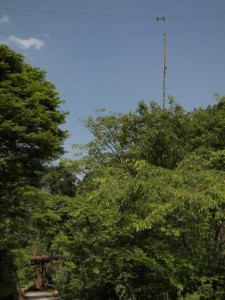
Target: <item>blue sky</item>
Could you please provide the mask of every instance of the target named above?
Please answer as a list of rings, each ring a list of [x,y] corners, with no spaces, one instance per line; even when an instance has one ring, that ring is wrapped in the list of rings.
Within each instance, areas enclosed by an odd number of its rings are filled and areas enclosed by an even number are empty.
[[[27,62],[47,71],[47,79],[54,83],[62,98],[67,102],[61,108],[70,112],[64,127],[70,131],[71,135],[65,146],[71,156],[72,152],[70,145],[74,143],[82,143],[88,141],[91,137],[87,130],[82,126],[80,120],[94,114],[95,109],[103,108],[116,112],[127,112],[135,110],[138,101],[143,100],[148,104],[152,99],[162,104],[163,58],[163,33],[167,35],[167,67],[166,94],[174,97],[174,99],[188,110],[201,106],[205,107],[215,103],[215,92],[225,95],[225,0],[37,0],[0,0],[0,42],[8,44],[16,51],[24,54]],[[164,16],[166,21],[156,21],[156,16]]]

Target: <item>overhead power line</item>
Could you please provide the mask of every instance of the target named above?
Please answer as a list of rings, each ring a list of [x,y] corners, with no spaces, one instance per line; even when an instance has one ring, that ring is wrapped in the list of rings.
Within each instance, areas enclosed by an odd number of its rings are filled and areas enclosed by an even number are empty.
[[[118,17],[137,18],[155,18],[154,16],[150,17],[152,16],[136,15],[117,14],[102,13],[84,12],[76,11],[78,12],[72,11],[68,11],[48,10],[30,9],[11,8],[1,7],[0,8],[0,9],[4,10],[15,11],[28,12],[47,13],[63,14],[78,15],[98,16],[114,17]]]
[[[90,12],[72,11],[67,10],[61,11],[52,9],[46,10],[36,9],[14,8],[4,7],[0,7],[1,10],[16,11],[26,12],[41,13],[61,14],[78,15],[97,16],[114,17],[135,18],[141,18],[156,19],[157,17],[158,16],[140,15],[133,15],[121,14],[101,13]],[[225,11],[216,11],[214,12],[208,12],[196,13],[186,14],[170,15],[164,17],[169,19],[176,18],[192,17],[205,16],[212,16],[225,14]]]
[[[173,18],[177,18],[190,17],[197,16],[195,17],[202,16],[209,16],[221,14],[225,14],[225,11],[218,11],[214,12],[210,12],[198,13],[186,14],[182,14],[170,16],[168,16],[166,17]]]

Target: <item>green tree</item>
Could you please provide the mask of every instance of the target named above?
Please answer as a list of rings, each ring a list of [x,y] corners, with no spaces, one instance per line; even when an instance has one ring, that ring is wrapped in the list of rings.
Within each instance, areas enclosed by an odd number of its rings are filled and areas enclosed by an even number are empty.
[[[54,195],[64,195],[72,197],[74,197],[76,193],[77,186],[79,181],[78,176],[79,171],[79,167],[78,163],[74,160],[68,159],[62,159],[58,164],[54,166],[50,166],[48,170],[42,179],[42,187],[50,193]]]
[[[200,147],[211,148],[215,150],[223,150],[225,147],[225,141],[224,143],[225,138],[224,134],[225,122],[225,97],[221,97],[217,99],[217,105],[210,106],[205,109],[202,108],[194,110],[192,113],[192,136],[191,141],[192,149],[196,149]]]
[[[0,45],[0,74],[1,78],[0,87],[0,160],[1,182],[3,185],[20,180],[24,180],[30,184],[34,185],[46,165],[63,154],[63,150],[62,143],[68,134],[60,128],[60,124],[64,123],[66,114],[59,110],[59,106],[62,102],[53,84],[45,79],[45,72],[37,68],[35,68],[25,63],[23,57],[6,46]]]
[[[223,299],[224,295],[223,287],[224,277],[224,226],[225,218],[223,213],[225,204],[224,171],[213,169],[211,162],[214,152],[205,150],[193,153],[181,162],[175,170],[152,166],[145,161],[129,161],[135,171],[135,176],[122,166],[103,166],[92,176],[86,179],[79,193],[67,208],[70,212],[59,233],[53,240],[52,249],[57,252],[62,259],[60,271],[57,276],[59,288],[72,298],[99,299],[166,299],[181,299],[195,294],[205,298],[199,299]]]
[[[40,181],[47,168],[53,161],[57,159],[64,153],[63,142],[67,136],[67,132],[60,127],[65,121],[66,113],[60,110],[60,106],[63,102],[56,90],[54,85],[46,79],[46,72],[25,63],[23,56],[15,52],[7,46],[0,44],[0,216],[1,220],[0,231],[0,252],[5,253],[3,258],[8,264],[9,268],[13,271],[15,249],[21,248],[25,247],[28,239],[27,230],[32,213],[32,204],[30,198],[38,203],[39,197],[33,197],[29,198],[25,196],[32,190],[32,185],[37,187],[41,185]],[[6,265],[0,263],[1,266]]]
[[[173,170],[187,154],[202,147],[217,150],[224,150],[225,104],[225,97],[218,98],[218,103],[212,107],[195,109],[191,112],[187,112],[179,105],[174,102],[171,97],[168,108],[162,108],[152,101],[148,107],[143,101],[139,102],[135,112],[131,112],[127,114],[115,113],[108,113],[104,110],[100,110],[96,118],[90,117],[85,120],[84,124],[93,135],[93,140],[88,143],[86,147],[89,158],[88,162],[95,161],[102,164],[121,163],[128,159],[141,160],[145,160],[153,165],[168,168]]]
[[[152,101],[149,107],[143,102],[140,101],[135,112],[127,114],[107,114],[103,111],[100,111],[100,115],[95,118],[89,117],[84,123],[85,125],[94,136],[94,140],[87,144],[87,147],[90,159],[104,164],[113,163],[119,163],[128,159],[143,159],[154,165],[173,169],[190,149],[190,126],[191,118],[190,114],[185,112],[183,108],[177,104],[171,99],[170,104],[168,109],[164,109]]]
[[[224,299],[224,253],[225,249],[224,234],[224,207],[225,203],[224,176],[224,97],[214,106],[187,113],[178,105],[171,102],[168,109],[162,109],[153,102],[149,108],[143,103],[139,103],[137,111],[128,115],[118,114],[102,114],[95,119],[91,117],[85,123],[94,135],[94,140],[87,144],[88,156],[83,160],[91,167],[87,168],[87,174],[79,186],[78,193],[72,205],[71,219],[67,219],[58,236],[54,239],[53,248],[60,251],[63,263],[57,279],[64,292],[72,298],[99,299],[220,299]]]
[[[63,131],[60,126],[65,120],[66,113],[60,111],[59,107],[62,101],[55,89],[54,85],[45,79],[45,72],[31,66],[25,63],[23,57],[6,46],[0,45],[0,72],[1,76],[0,89],[0,172],[1,178],[0,183],[2,212],[7,215],[7,206],[10,211],[13,207],[18,210],[18,197],[15,196],[18,189],[25,185],[38,185],[46,166],[63,154],[63,149],[62,145],[64,140],[67,136],[67,132]],[[14,198],[17,202],[13,204]]]

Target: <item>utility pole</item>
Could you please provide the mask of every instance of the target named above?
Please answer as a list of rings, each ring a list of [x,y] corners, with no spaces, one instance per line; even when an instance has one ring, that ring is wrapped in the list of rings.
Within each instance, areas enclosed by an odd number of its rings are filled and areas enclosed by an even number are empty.
[[[164,47],[163,45],[164,52],[163,50],[164,54],[164,62],[163,77],[163,108],[165,108],[166,92],[166,72],[167,68],[166,61],[166,52],[167,48],[166,50],[167,46],[166,35],[164,32]]]
[[[162,104],[163,108],[165,108],[166,94],[166,72],[167,68],[166,61],[166,54],[167,46],[166,35],[164,32],[164,36],[163,51],[164,59],[163,76],[163,95]],[[164,16],[160,16],[156,17],[156,19],[157,23],[159,21],[164,21],[165,23],[166,19]]]

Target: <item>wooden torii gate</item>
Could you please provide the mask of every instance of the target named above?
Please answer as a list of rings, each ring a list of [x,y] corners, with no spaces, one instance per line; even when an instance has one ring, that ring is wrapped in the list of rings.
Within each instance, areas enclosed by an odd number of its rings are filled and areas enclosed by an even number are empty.
[[[49,275],[49,270],[51,267],[53,260],[57,260],[57,257],[49,256],[33,256],[31,260],[31,264],[35,266],[36,277],[35,288],[35,289],[40,290],[46,290],[49,282],[48,283]]]

